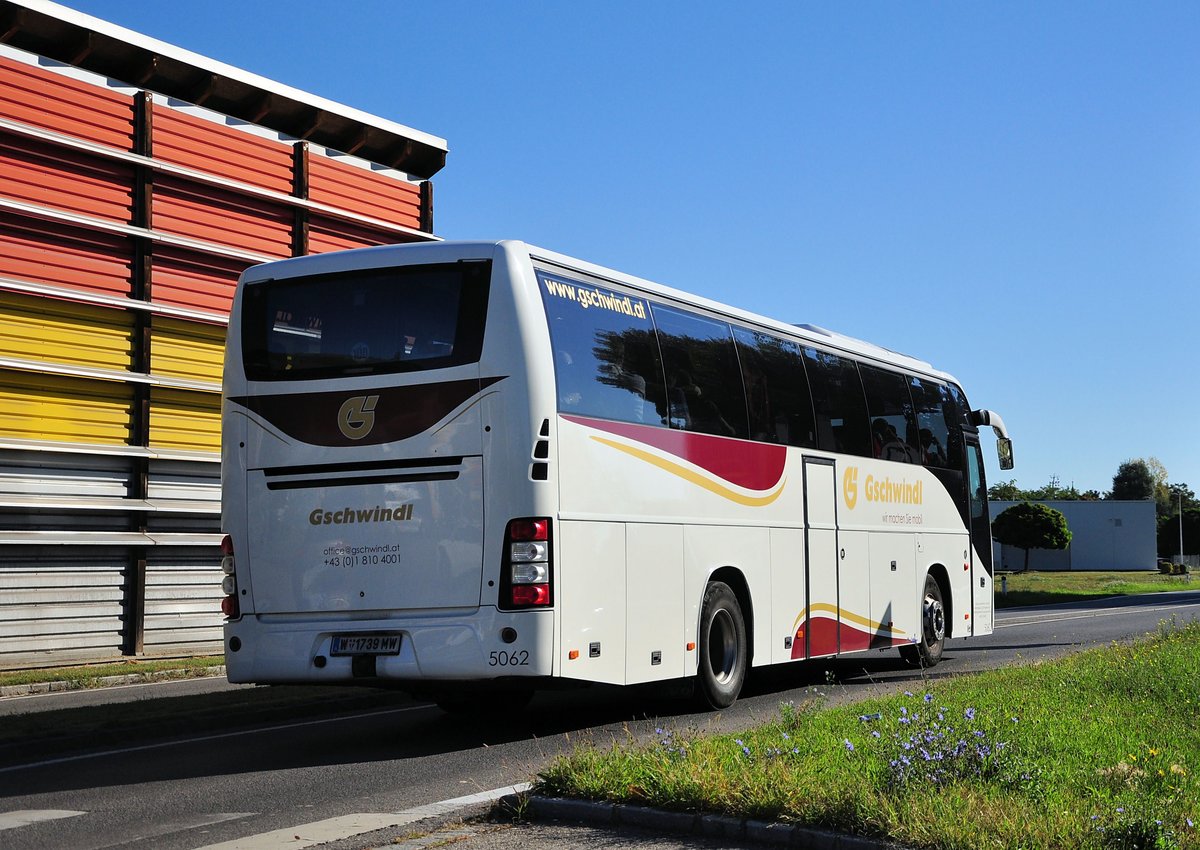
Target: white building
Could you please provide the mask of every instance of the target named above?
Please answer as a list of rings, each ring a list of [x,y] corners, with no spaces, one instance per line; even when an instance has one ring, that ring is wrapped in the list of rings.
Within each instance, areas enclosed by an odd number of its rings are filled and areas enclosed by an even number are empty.
[[[1065,551],[1034,549],[1029,551],[1029,568],[1033,570],[1153,570],[1157,568],[1156,520],[1155,503],[1151,501],[1123,501],[1111,500],[1089,501],[1068,500],[1039,502],[1064,513],[1073,539]],[[1024,550],[994,542],[994,561],[1000,570],[1020,571],[1026,562]],[[993,520],[1004,510],[1018,503],[1011,501],[990,501],[990,515]]]

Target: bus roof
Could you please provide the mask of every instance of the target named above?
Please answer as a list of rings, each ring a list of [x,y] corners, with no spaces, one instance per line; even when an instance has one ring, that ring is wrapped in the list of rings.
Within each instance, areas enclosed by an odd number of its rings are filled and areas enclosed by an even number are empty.
[[[950,374],[937,369],[929,362],[811,324],[790,324],[622,272],[517,240],[472,240],[413,243],[379,246],[275,261],[267,266],[272,272],[263,271],[264,266],[252,267],[243,274],[247,280],[258,280],[273,276],[323,273],[341,268],[338,254],[347,253],[362,257],[365,265],[380,266],[379,256],[395,252],[402,254],[417,252],[462,257],[491,254],[499,247],[570,271],[575,270],[596,278],[702,308],[763,329],[874,361],[957,384],[957,380]]]
[[[591,275],[685,302],[781,333],[806,340],[818,345],[836,348],[851,354],[957,383],[953,376],[936,368],[929,362],[809,323],[790,324],[700,296],[558,253],[523,243],[498,243],[519,245],[533,257],[567,268],[576,268]]]

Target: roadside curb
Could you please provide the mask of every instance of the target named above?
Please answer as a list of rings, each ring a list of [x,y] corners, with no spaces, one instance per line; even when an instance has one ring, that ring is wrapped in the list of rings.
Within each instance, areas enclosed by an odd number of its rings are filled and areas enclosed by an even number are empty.
[[[553,819],[583,822],[599,826],[622,826],[669,833],[697,835],[707,838],[818,850],[902,850],[902,846],[885,841],[778,822],[771,822],[706,813],[675,812],[635,805],[529,795],[510,795],[499,800],[497,804],[510,812],[519,812],[536,820]]]
[[[0,698],[25,696],[128,685],[226,676],[226,668],[222,665],[200,670],[184,668],[147,673],[133,673],[120,675],[0,686]]]

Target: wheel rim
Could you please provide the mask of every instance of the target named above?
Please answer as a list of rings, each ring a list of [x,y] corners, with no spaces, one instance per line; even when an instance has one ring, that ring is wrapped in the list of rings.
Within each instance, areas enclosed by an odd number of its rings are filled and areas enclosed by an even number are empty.
[[[924,631],[927,644],[936,644],[944,638],[945,632],[945,609],[940,599],[932,594],[927,594],[924,601]]]
[[[726,609],[716,611],[709,626],[708,639],[708,660],[710,668],[716,681],[722,684],[728,683],[735,672],[737,660],[737,643],[733,619]]]

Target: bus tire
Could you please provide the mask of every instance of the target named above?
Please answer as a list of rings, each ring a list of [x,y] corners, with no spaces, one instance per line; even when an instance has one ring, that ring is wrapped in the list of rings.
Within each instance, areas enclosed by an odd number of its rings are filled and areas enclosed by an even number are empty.
[[[945,642],[946,616],[941,587],[932,575],[926,575],[921,616],[922,634],[920,640],[913,644],[901,647],[900,652],[903,659],[911,665],[926,668],[935,666],[941,659]]]
[[[731,588],[723,582],[711,582],[706,588],[700,613],[698,646],[699,650],[696,700],[703,709],[722,709],[732,705],[737,698],[745,680],[747,661],[747,637],[744,617],[737,598]]]

